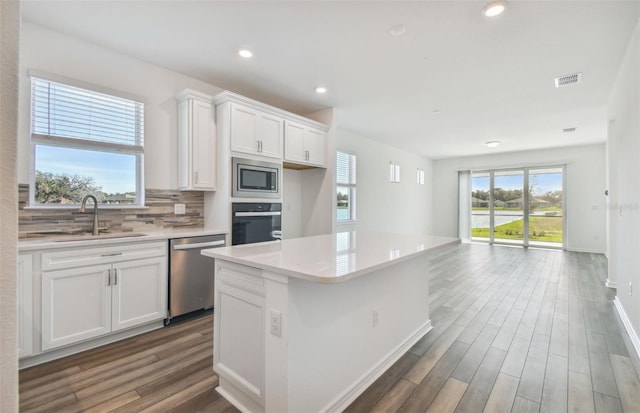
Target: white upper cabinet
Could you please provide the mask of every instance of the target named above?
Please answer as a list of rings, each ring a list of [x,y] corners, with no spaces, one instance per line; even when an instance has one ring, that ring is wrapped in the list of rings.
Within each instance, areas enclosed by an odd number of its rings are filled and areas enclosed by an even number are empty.
[[[284,157],[285,161],[300,163],[306,163],[306,152],[304,140],[305,132],[305,126],[287,121],[285,125],[285,146]]]
[[[216,137],[215,114],[211,96],[206,95],[190,90],[185,90],[177,96],[178,102],[178,122],[179,126],[178,145],[178,168],[179,172],[178,185],[180,190],[189,190],[212,191],[216,189]]]
[[[241,104],[233,103],[231,105],[230,139],[231,141],[231,151],[246,153],[273,158],[282,159],[283,123],[283,119],[281,118]]]
[[[301,165],[324,167],[326,166],[326,132],[297,122],[285,121],[285,147],[284,158],[285,162],[289,162]]]

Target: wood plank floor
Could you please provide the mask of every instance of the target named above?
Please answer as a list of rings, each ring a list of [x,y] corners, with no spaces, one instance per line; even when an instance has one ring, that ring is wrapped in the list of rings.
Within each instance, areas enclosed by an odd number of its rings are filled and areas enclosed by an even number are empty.
[[[347,408],[347,412],[595,412],[640,412],[640,363],[612,303],[613,291],[604,287],[606,276],[606,260],[603,255],[463,244],[440,251],[433,257],[429,300],[433,329]],[[233,412],[238,411],[215,392],[217,378],[212,371],[212,315],[206,313],[163,329],[25,370],[20,372],[20,407],[22,412],[139,412]]]

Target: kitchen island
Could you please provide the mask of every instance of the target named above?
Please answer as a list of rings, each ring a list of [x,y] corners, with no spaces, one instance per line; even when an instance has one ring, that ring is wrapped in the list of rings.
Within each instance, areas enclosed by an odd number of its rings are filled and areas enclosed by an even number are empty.
[[[457,238],[366,232],[346,232],[333,234],[205,250],[201,253],[215,259],[214,369],[219,376],[218,392],[244,412],[308,412],[341,411],[431,329],[428,307],[428,274],[430,254],[439,248],[460,242]]]

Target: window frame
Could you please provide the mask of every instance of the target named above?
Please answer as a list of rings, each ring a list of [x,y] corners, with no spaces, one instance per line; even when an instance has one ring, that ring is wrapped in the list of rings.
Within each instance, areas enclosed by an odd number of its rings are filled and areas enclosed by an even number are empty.
[[[132,204],[120,204],[98,203],[100,209],[145,209],[144,162],[144,110],[145,104],[144,100],[136,96],[96,85],[45,73],[30,71],[28,73],[30,96],[30,106],[29,127],[30,135],[29,164],[29,201],[25,209],[75,209],[80,207],[80,203],[65,204],[45,203],[39,203],[35,202],[36,178],[36,151],[39,146],[58,147],[79,150],[87,150],[97,152],[130,155],[135,157],[135,184],[136,202]],[[130,145],[89,139],[75,138],[38,134],[33,131],[34,110],[33,99],[33,78],[61,84],[123,99],[134,101],[142,105],[142,128],[136,132],[138,144]]]
[[[357,173],[357,158],[356,154],[347,151],[337,150],[336,153],[336,177],[335,181],[336,191],[333,192],[337,195],[337,190],[340,186],[348,189],[348,200],[349,219],[339,219],[337,215],[337,198],[335,206],[336,214],[336,224],[346,224],[355,223],[357,220],[357,203],[356,199]],[[348,166],[349,172],[349,183],[339,182],[338,177],[337,169],[339,164],[338,161],[339,154],[343,154],[349,156],[349,162]]]

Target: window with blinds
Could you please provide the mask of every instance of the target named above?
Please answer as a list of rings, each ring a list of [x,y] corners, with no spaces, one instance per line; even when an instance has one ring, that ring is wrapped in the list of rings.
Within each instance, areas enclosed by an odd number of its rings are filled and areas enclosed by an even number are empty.
[[[336,205],[337,209],[336,213],[337,221],[356,221],[356,156],[352,154],[337,151],[336,174],[337,203]]]
[[[33,168],[30,196],[32,206],[73,206],[80,203],[85,194],[94,194],[100,203],[120,207],[128,205],[144,206],[143,164],[144,148],[144,104],[138,101],[47,79],[31,76],[31,133]]]

